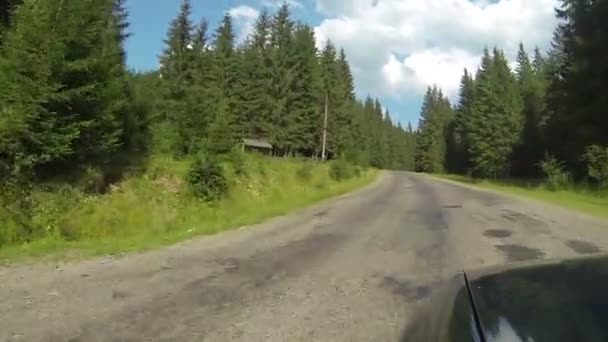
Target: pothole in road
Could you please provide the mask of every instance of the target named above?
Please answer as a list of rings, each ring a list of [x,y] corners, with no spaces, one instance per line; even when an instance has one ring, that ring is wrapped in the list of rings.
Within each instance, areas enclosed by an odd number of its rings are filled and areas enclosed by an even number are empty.
[[[583,241],[577,240],[570,240],[565,242],[566,246],[570,247],[573,250],[578,254],[593,254],[598,253],[601,251],[599,247],[591,243]]]
[[[393,294],[400,296],[404,298],[408,301],[415,301],[423,299],[430,295],[431,291],[431,287],[423,285],[416,285],[410,281],[403,281],[391,276],[385,276],[381,283],[382,286],[390,289]]]
[[[513,232],[509,230],[499,229],[490,229],[485,231],[484,231],[483,235],[487,237],[494,238],[505,238],[510,237],[513,233]]]
[[[509,210],[502,210],[502,217],[512,222],[524,225],[525,226],[545,226],[546,224],[542,221],[538,219],[529,216],[521,213]]]
[[[519,245],[511,244],[506,245],[499,245],[494,247],[496,248],[504,253],[507,258],[508,262],[514,262],[532,260],[538,259],[544,256],[546,254],[540,250]]]
[[[314,214],[315,217],[324,217],[328,215],[329,211],[327,210],[322,210],[324,211],[320,211]]]
[[[462,207],[462,205],[444,205],[443,208],[446,209],[461,209]]]

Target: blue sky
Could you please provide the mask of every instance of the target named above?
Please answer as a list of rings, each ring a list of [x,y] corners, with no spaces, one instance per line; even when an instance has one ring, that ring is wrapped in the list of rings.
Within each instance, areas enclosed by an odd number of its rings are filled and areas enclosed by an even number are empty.
[[[328,38],[345,49],[353,70],[358,97],[363,97],[369,94],[380,99],[394,118],[406,125],[408,121],[416,125],[425,88],[436,83],[455,102],[459,80],[463,68],[475,69],[484,46],[498,46],[504,49],[509,58],[513,59],[520,40],[531,50],[536,46],[547,49],[555,22],[553,9],[559,0],[289,0],[294,18],[314,26],[319,46]],[[130,17],[132,35],[126,45],[129,66],[138,70],[148,70],[156,67],[169,23],[178,12],[181,0],[127,0]],[[194,22],[205,17],[213,29],[227,11],[233,15],[240,36],[246,35],[258,11],[264,7],[272,10],[284,0],[192,0]]]

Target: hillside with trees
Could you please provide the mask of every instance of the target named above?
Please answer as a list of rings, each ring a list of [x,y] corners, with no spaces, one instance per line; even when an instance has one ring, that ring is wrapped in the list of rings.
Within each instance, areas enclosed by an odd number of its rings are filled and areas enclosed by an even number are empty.
[[[430,88],[425,97],[419,128],[419,137],[416,150],[416,170],[426,172],[446,172],[467,174],[477,178],[511,178],[536,179],[545,177],[554,189],[566,185],[572,181],[584,182],[594,186],[608,186],[608,118],[606,111],[608,100],[604,95],[608,88],[608,61],[603,57],[608,41],[608,23],[604,19],[608,13],[608,1],[562,0],[561,6],[556,11],[559,21],[550,50],[545,55],[537,48],[530,52],[521,43],[517,54],[515,71],[511,69],[503,51],[498,48],[484,49],[478,70],[464,70],[457,102],[452,108],[438,89]]]
[[[125,0],[39,1],[11,0],[0,5],[0,189],[0,247],[51,238],[68,241],[116,235],[102,226],[133,225],[132,211],[143,205],[134,197],[123,197],[113,194],[132,191],[142,198],[158,197],[161,202],[168,196],[179,194],[182,204],[197,198],[206,205],[212,205],[238,191],[257,189],[257,194],[269,193],[271,176],[264,167],[268,165],[289,173],[278,179],[291,183],[291,158],[299,158],[302,165],[296,176],[297,182],[321,193],[340,187],[328,184],[362,174],[369,167],[393,169],[413,169],[414,131],[396,122],[375,98],[356,99],[351,69],[345,52],[330,41],[318,50],[312,26],[292,20],[287,4],[274,13],[262,11],[252,32],[242,43],[236,40],[233,20],[227,13],[214,30],[204,18],[192,18],[191,0],[184,0],[168,30],[157,70],[137,72],[128,69],[126,59],[125,42],[130,34]],[[271,143],[273,159],[286,159],[284,167],[271,159],[248,156],[241,152],[243,138]],[[121,209],[109,214],[113,201],[119,201]],[[160,181],[168,193],[143,188],[158,187]],[[163,229],[178,224],[170,220]],[[97,203],[94,210],[85,203]],[[266,184],[265,189],[258,189],[260,182]],[[317,165],[327,160],[332,161],[327,165]],[[316,198],[309,193],[302,198]]]

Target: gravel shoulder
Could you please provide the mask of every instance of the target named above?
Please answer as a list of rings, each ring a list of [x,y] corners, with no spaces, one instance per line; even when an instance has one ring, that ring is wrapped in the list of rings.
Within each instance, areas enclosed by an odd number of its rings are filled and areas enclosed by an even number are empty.
[[[608,223],[540,203],[522,200],[408,173],[384,172],[376,183],[364,189],[262,224],[209,237],[199,238],[163,249],[119,258],[98,258],[82,262],[55,264],[14,265],[0,268],[0,341],[345,341],[397,341],[416,307],[427,299],[436,284],[463,269],[548,258],[561,258],[608,252]]]

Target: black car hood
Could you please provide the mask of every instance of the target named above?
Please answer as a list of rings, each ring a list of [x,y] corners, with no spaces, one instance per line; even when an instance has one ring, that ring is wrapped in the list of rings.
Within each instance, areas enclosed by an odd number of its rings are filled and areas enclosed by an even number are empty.
[[[538,342],[585,341],[590,342],[608,341],[608,256],[567,261],[550,264],[533,265],[509,270],[502,270],[492,273],[482,272],[478,274],[468,273],[470,290],[479,319],[485,340],[489,342]]]

